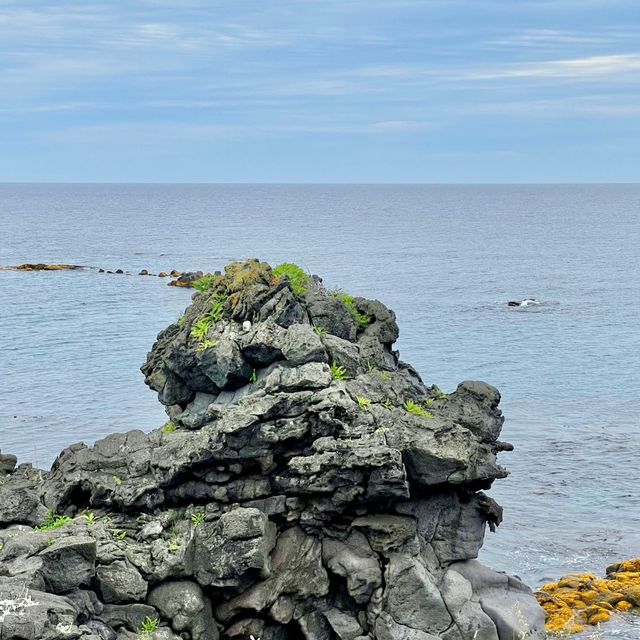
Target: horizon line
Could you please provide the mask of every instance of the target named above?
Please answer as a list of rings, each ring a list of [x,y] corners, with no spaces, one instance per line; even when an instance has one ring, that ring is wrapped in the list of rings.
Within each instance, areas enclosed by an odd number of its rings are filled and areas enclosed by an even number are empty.
[[[42,185],[58,186],[640,186],[640,181],[567,182],[563,181],[553,182],[263,182],[259,181],[219,182],[188,181],[168,182],[140,181],[125,182],[116,181],[0,181],[0,186]]]

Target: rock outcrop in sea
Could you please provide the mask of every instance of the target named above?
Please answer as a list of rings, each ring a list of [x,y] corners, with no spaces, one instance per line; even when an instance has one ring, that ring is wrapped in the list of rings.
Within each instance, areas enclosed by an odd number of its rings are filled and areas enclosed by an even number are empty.
[[[166,640],[258,639],[269,640],[520,640],[544,638],[544,614],[528,587],[516,578],[489,570],[477,561],[486,527],[498,526],[503,510],[482,491],[507,473],[496,461],[497,453],[511,448],[498,440],[503,421],[498,390],[482,382],[463,382],[451,395],[423,383],[417,372],[392,349],[399,333],[393,312],[380,302],[329,291],[291,264],[272,270],[266,263],[251,261],[228,265],[224,274],[207,277],[184,316],[160,334],[141,370],[167,410],[169,422],[157,431],[114,434],[89,447],[79,443],[64,450],[47,473],[0,455],[0,639]]]

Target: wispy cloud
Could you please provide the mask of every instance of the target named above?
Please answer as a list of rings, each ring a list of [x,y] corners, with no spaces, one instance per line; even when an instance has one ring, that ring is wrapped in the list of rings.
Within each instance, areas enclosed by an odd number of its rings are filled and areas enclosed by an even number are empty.
[[[551,46],[568,46],[602,44],[609,40],[601,34],[593,33],[585,33],[546,29],[528,29],[521,32],[504,36],[487,41],[489,45],[496,45],[510,48],[515,47],[538,48],[547,48]]]
[[[514,64],[493,70],[468,73],[468,78],[474,80],[491,80],[509,78],[550,78],[584,80],[591,80],[609,77],[621,77],[640,72],[640,53],[628,53],[628,54],[593,56],[583,58]]]

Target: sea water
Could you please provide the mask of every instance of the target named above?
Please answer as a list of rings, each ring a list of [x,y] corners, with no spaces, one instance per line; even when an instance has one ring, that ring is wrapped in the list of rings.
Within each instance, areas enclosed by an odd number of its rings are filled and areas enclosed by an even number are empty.
[[[0,266],[30,262],[69,263],[124,271],[216,270],[233,260],[257,257],[273,264],[292,261],[323,277],[326,285],[382,301],[395,310],[402,333],[397,345],[403,359],[415,365],[425,381],[451,392],[461,380],[482,379],[500,388],[506,421],[501,439],[514,443],[516,451],[499,455],[511,474],[488,492],[505,507],[504,521],[495,534],[488,533],[480,559],[495,568],[517,574],[534,587],[570,571],[590,571],[602,576],[608,563],[640,555],[640,221],[640,185],[439,186],[303,185],[0,185]],[[166,286],[167,280],[148,276],[107,274],[91,269],[74,272],[0,272],[0,449],[47,468],[61,449],[79,440],[88,443],[115,431],[156,428],[167,418],[138,370],[159,331],[177,318],[190,301],[191,291]],[[637,618],[630,617],[602,626],[602,638],[640,638]],[[507,307],[507,300],[534,297],[543,304],[525,309]]]

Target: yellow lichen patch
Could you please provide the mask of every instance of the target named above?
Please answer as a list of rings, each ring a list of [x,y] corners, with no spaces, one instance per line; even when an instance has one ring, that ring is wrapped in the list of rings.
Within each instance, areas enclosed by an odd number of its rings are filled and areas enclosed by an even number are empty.
[[[581,632],[584,624],[595,625],[609,621],[615,611],[628,612],[640,606],[640,558],[622,562],[608,567],[606,578],[598,578],[591,574],[569,574],[552,583],[547,584],[535,595],[546,613],[546,630],[552,634],[571,634]]]
[[[609,621],[614,611],[626,612],[640,606],[640,557],[615,564],[607,568],[607,578],[598,578],[590,573],[571,573],[554,582],[545,585],[536,596],[545,612],[547,632],[554,634],[567,634],[578,633],[584,629],[585,624],[595,625]]]
[[[224,279],[227,291],[229,294],[241,291],[247,287],[256,284],[261,284],[270,285],[272,278],[272,272],[271,267],[266,263],[253,259],[242,262],[234,262],[226,266]]]
[[[615,569],[611,572],[636,572],[640,573],[640,558],[635,558],[637,559],[627,560],[622,562],[617,565],[614,565]]]
[[[576,614],[565,602],[540,591],[536,595],[545,612],[546,620],[546,629],[549,633],[558,634],[572,634],[581,632],[585,629],[579,622]]]

